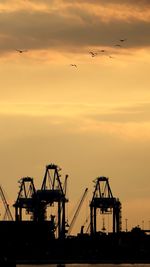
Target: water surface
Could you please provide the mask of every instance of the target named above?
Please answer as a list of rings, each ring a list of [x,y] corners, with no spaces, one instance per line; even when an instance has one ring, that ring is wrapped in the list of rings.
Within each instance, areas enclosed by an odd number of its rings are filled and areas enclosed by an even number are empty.
[[[81,267],[79,266],[84,267],[150,267],[150,264],[66,264],[62,266],[69,267]],[[32,265],[17,265],[17,267],[58,267],[61,265],[53,264],[47,264],[41,265],[43,264],[34,264]]]

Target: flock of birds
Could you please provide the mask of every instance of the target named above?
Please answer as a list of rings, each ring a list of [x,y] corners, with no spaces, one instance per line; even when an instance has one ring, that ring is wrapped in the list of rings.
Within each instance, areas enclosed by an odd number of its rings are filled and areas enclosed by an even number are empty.
[[[101,53],[105,53],[108,51],[104,49],[101,49],[101,50],[94,52],[96,51],[89,51],[89,54],[92,56],[90,57],[94,57]],[[124,39],[120,39],[119,42],[121,42],[114,45],[114,46],[118,47],[122,47],[121,43],[125,42],[127,40],[125,37]],[[75,64],[70,64],[71,67],[73,67],[77,68],[77,65]],[[109,58],[113,58],[111,55],[107,54]]]
[[[101,50],[94,52],[96,51],[89,51],[89,54],[92,56],[90,57],[94,57],[101,53],[105,53],[108,51],[104,49],[101,49]],[[125,38],[123,39],[118,40],[121,42],[114,45],[114,46],[118,47],[122,47],[123,46],[119,43],[122,43],[126,41],[128,39]],[[26,50],[16,49],[17,52],[21,54],[28,51],[29,50]],[[70,64],[71,67],[77,68],[77,65],[75,64]],[[114,58],[110,55],[108,55],[109,58]]]

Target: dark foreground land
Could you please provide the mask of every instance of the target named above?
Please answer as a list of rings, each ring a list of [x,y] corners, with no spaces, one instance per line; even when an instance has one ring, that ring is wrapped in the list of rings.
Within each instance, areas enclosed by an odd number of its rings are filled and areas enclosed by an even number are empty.
[[[133,231],[107,234],[101,232],[91,236],[87,234],[80,234],[75,237],[71,237],[55,239],[55,238],[48,234],[49,228],[47,224],[37,226],[37,224],[31,223],[0,222],[1,251],[0,254],[0,266],[15,266],[16,263],[34,264],[59,263],[150,263],[150,235],[138,228],[133,229]]]

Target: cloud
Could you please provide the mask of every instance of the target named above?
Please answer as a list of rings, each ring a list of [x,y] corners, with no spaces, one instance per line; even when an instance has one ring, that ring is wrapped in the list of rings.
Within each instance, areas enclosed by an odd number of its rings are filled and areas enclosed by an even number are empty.
[[[5,126],[5,122],[10,120],[15,122],[16,124],[27,125],[27,122],[32,125],[25,129],[24,126],[19,128],[18,133],[30,136],[31,132],[30,129],[35,128],[38,135],[45,134],[45,130],[41,130],[46,128],[54,134],[56,133],[67,134],[85,136],[98,136],[99,134],[113,137],[134,142],[138,140],[145,143],[150,137],[150,103],[144,103],[133,105],[127,105],[123,107],[117,105],[112,107],[99,105],[88,105],[80,103],[75,104],[71,103],[66,103],[62,104],[56,103],[58,104],[19,104],[5,105],[1,105],[0,115],[1,117],[1,135],[4,138],[8,137],[10,130],[7,130],[8,134],[4,133],[5,129],[11,126],[8,122]],[[11,135],[15,137],[17,125],[16,127],[11,128]]]
[[[97,122],[101,122],[126,123],[133,123],[131,122],[139,123],[144,122],[142,123],[150,122],[150,104],[149,102],[133,104],[126,104],[106,105],[91,104],[79,103],[72,103],[67,102],[65,103],[29,103],[31,104],[25,103],[1,103],[0,110],[0,114],[8,116],[11,115],[17,116],[46,117],[52,117],[64,120],[67,119],[77,118],[78,119],[80,118]]]
[[[143,5],[138,2],[135,8],[131,8],[130,3],[124,10],[118,1],[111,1],[111,3],[117,5],[117,7],[104,5],[101,1],[97,8],[97,1],[92,2],[92,4],[88,1],[76,1],[72,5],[70,1],[62,2],[59,8],[59,1],[52,1],[51,5],[46,1],[39,1],[38,10],[35,6],[34,1],[32,3],[32,8],[28,1],[25,3],[21,1],[22,5],[17,2],[17,9],[11,10],[11,4],[10,7],[6,1],[9,8],[5,10],[1,9],[0,17],[1,33],[0,31],[1,41],[0,49],[1,53],[11,52],[16,48],[20,48],[25,47],[30,50],[53,49],[61,51],[70,52],[77,50],[79,52],[90,47],[108,46],[112,48],[120,38],[127,38],[127,41],[123,45],[124,49],[129,49],[131,47],[144,47],[150,45],[150,37],[149,33],[150,21],[150,15],[148,10],[142,9],[142,11],[137,8]],[[142,1],[144,6],[148,5],[148,1]],[[125,1],[126,5],[129,1]],[[92,9],[88,6],[92,5]],[[2,5],[5,7],[6,3]]]
[[[113,108],[109,110],[105,113],[101,114],[101,113],[96,115],[92,115],[92,118],[97,121],[105,122],[124,123],[130,123],[134,122],[135,123],[146,122],[150,122],[150,103],[144,103],[142,104],[138,104],[136,105],[123,107]]]
[[[142,7],[140,6],[146,7],[144,6],[149,6],[150,4],[149,0],[131,0],[133,1],[128,0],[124,0],[123,2],[120,0],[110,0],[109,3],[110,5],[110,3],[115,4],[121,4],[136,5],[138,8],[138,6]],[[100,0],[99,2],[101,3],[105,3],[106,5],[106,1],[104,0]],[[98,2],[98,1],[99,0],[95,1],[96,2]]]
[[[99,5],[107,5],[107,6],[112,4],[127,5],[136,5],[138,8],[138,6],[142,7],[140,6],[146,7],[144,6],[149,6],[150,4],[149,0],[131,0],[133,1],[127,0],[123,0],[125,1],[119,0],[111,0],[107,1],[103,0],[92,0],[94,1],[86,0],[76,0],[73,2],[77,3],[84,4],[82,3],[86,4],[88,3],[92,5],[93,3]],[[62,2],[66,3],[66,2],[70,3],[73,1],[69,0],[65,0]],[[45,1],[43,0],[43,2],[48,2],[45,0]]]

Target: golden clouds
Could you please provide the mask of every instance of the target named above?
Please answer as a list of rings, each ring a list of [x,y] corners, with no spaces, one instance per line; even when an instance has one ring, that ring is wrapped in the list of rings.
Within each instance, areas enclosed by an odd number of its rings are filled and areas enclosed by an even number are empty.
[[[55,0],[51,1],[43,0],[37,1],[31,0],[33,1],[25,0],[27,1],[21,0],[8,0],[4,1],[0,1],[0,12],[16,12],[20,11],[33,12],[42,12],[46,13],[53,14],[53,12],[61,13],[64,17],[68,15],[71,18],[78,18],[82,19],[86,21],[85,14],[86,12],[87,16],[91,14],[95,15],[105,22],[108,22],[112,20],[128,20],[133,19],[146,21],[150,21],[150,12],[148,8],[150,2],[146,1],[119,1],[108,1],[110,2],[102,1],[88,1],[77,0],[73,2],[68,0],[67,1],[59,0]]]
[[[41,2],[43,1],[38,1],[38,4],[32,1],[24,0],[6,0],[4,1],[0,1],[0,12],[4,12],[8,13],[11,12],[15,12],[23,10],[27,10],[31,12],[33,11],[37,12],[35,11],[46,11],[47,9],[47,5],[43,3]]]
[[[129,2],[131,3],[124,1],[125,2],[118,1],[117,3],[112,1],[106,2],[101,3],[101,1],[77,1],[72,4],[71,1],[67,4],[66,5],[64,1],[64,7],[66,7],[66,12],[73,11],[74,9],[74,14],[79,17],[79,13],[81,15],[81,19],[85,17],[85,16],[82,17],[82,13],[83,11],[83,15],[86,10],[87,15],[92,14],[94,19],[94,15],[96,15],[95,20],[99,18],[102,22],[108,23],[111,21],[120,21],[129,22],[135,20],[139,20],[149,22],[150,20],[150,12],[145,5],[143,6],[139,4],[135,5],[135,3]]]
[[[126,38],[128,41],[121,45],[126,49],[149,46],[150,42],[149,34],[150,12],[144,1],[142,6],[139,2],[136,6],[134,1],[133,5],[127,1],[123,3],[120,1],[111,1],[107,4],[102,1],[73,1],[50,1],[14,1],[10,1],[0,2],[0,9],[1,38],[0,52],[1,54],[11,52],[16,48],[20,48],[24,47],[29,50],[33,51],[42,50],[49,50],[62,51],[65,53],[76,52],[80,53],[84,49],[104,46],[105,47],[111,48],[122,38]]]
[[[22,120],[29,118],[31,121],[35,119],[37,121],[44,120],[47,128],[56,127],[61,131],[68,133],[84,135],[89,135],[96,136],[100,134],[109,136],[113,136],[116,138],[122,139],[129,142],[135,142],[142,140],[143,143],[150,139],[150,103],[142,103],[138,105],[126,105],[123,109],[123,105],[112,105],[112,107],[109,105],[99,105],[80,103],[77,104],[73,103],[59,103],[53,104],[47,103],[33,103],[27,104],[23,103],[9,104],[5,103],[0,105],[0,116],[4,118],[6,117],[19,118],[25,118]]]

